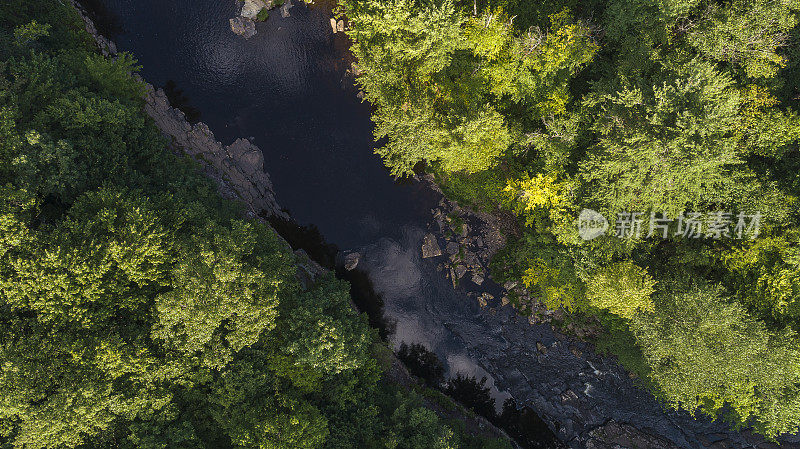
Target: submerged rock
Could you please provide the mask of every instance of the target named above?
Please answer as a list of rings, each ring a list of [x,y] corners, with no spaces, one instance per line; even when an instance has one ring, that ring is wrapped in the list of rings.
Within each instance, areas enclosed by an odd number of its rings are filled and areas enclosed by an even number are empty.
[[[479,305],[482,307],[486,307],[489,301],[490,301],[494,300],[494,296],[486,292],[483,292],[478,299]]]
[[[459,252],[459,245],[455,242],[452,241],[447,243],[446,249],[447,253],[453,256],[457,255]]]

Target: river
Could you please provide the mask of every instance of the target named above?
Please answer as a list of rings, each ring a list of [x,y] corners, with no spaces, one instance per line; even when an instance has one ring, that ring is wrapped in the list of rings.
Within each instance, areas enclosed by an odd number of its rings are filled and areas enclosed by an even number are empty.
[[[720,439],[731,443],[731,447],[748,447],[741,434],[730,432],[721,424],[694,420],[684,413],[665,412],[648,393],[637,388],[614,360],[596,356],[590,347],[553,332],[549,325],[531,325],[507,307],[481,308],[462,286],[457,291],[436,267],[438,261],[420,258],[421,242],[441,197],[422,183],[413,181],[395,182],[375,154],[369,105],[359,100],[349,72],[348,38],[331,30],[329,5],[307,6],[295,3],[288,18],[274,10],[267,21],[257,25],[258,34],[247,41],[231,32],[227,20],[237,14],[237,3],[231,0],[87,0],[102,33],[113,39],[120,50],[133,53],[143,67],[141,75],[154,86],[166,89],[174,105],[181,107],[191,119],[204,121],[225,145],[242,136],[261,147],[279,202],[299,225],[316,227],[329,244],[362,254],[358,268],[365,271],[384,302],[386,315],[397,324],[391,343],[421,343],[434,351],[445,364],[450,376],[458,372],[480,378],[486,376],[498,403],[512,395],[518,402],[535,410],[561,440],[573,447],[583,447],[591,430],[613,422],[625,423],[669,441],[658,447],[702,448]],[[543,448],[552,436],[542,432]],[[547,349],[537,351],[537,342]]]

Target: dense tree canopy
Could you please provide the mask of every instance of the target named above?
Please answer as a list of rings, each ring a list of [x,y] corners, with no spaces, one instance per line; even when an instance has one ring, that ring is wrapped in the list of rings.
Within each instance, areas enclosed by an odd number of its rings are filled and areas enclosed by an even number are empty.
[[[800,308],[797,199],[800,189],[798,49],[800,4],[793,0],[611,0],[530,2],[511,0],[451,1],[344,0],[340,11],[351,20],[350,34],[361,74],[358,82],[375,108],[376,137],[386,138],[378,152],[395,175],[408,173],[419,162],[436,175],[446,193],[457,200],[484,210],[516,213],[523,236],[511,241],[494,260],[498,280],[520,280],[549,307],[598,316],[618,341],[608,347],[638,347],[636,358],[622,357],[667,404],[716,416],[725,409],[734,425],[751,425],[769,437],[798,430],[798,337]],[[587,239],[579,233],[580,217],[605,217],[609,229]]]
[[[194,164],[175,155],[142,109],[143,85],[131,76],[137,64],[126,54],[108,60],[97,54],[75,10],[60,3],[40,0],[13,0],[0,3],[0,324],[0,446],[4,448],[433,448],[478,447],[490,443],[444,423],[415,396],[386,380],[380,361],[385,350],[373,329],[351,308],[348,285],[327,274],[304,288],[296,278],[296,256],[267,224],[243,219],[238,206],[222,200]]]

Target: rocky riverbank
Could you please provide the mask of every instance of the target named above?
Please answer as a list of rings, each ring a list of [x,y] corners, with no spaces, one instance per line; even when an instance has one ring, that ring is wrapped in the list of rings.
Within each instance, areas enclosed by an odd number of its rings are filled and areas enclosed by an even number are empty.
[[[235,17],[230,19],[230,23],[231,29],[234,33],[242,36],[247,40],[258,33],[255,26],[256,22],[267,20],[271,10],[279,8],[281,16],[285,18],[290,16],[289,10],[293,7],[292,0],[235,0],[241,3],[241,8],[239,14]]]
[[[589,344],[553,331],[543,310],[541,320],[532,320],[512,309],[508,303],[519,293],[522,303],[534,301],[516,285],[496,286],[487,275],[487,262],[500,243],[501,234],[493,232],[504,224],[457,206],[445,200],[433,213],[429,229],[409,237],[415,250],[411,261],[428,275],[442,279],[445,285],[455,284],[458,289],[469,287],[470,301],[461,296],[450,302],[421,297],[407,308],[414,310],[416,321],[429,320],[436,331],[466,350],[470,358],[492,375],[498,387],[511,393],[520,405],[529,405],[544,418],[553,430],[573,447],[609,447],[770,448],[769,444],[752,435],[732,432],[722,424],[693,419],[685,413],[664,411],[649,393],[639,390],[613,358],[597,356]],[[169,134],[175,151],[187,151],[186,145],[202,142],[202,146],[193,153],[203,163],[207,174],[217,180],[223,194],[249,203],[249,213],[253,215],[270,208],[255,205],[252,198],[264,198],[265,203],[273,203],[265,193],[270,180],[255,179],[253,167],[260,166],[248,141],[241,141],[241,148],[222,147],[204,126],[177,123]],[[388,262],[381,267],[369,251],[357,265],[371,270],[372,278],[408,277],[406,267],[395,263],[406,255],[398,250],[381,260]],[[149,106],[167,121],[180,120],[180,112],[163,108],[168,104],[159,92],[151,89]],[[239,192],[237,182],[265,187],[260,194],[257,187],[250,196]],[[252,158],[248,168],[229,169],[240,158]],[[98,38],[100,50],[112,54],[110,43]],[[421,259],[423,240],[427,240],[430,258]],[[212,154],[213,163],[207,163],[205,154]],[[380,242],[392,251],[391,242]],[[464,311],[466,301],[472,307]]]
[[[190,156],[198,162],[204,174],[215,182],[222,197],[244,204],[246,217],[266,222],[270,217],[292,223],[292,219],[277,203],[271,180],[264,167],[263,154],[259,148],[246,139],[239,139],[227,146],[221,145],[205,123],[190,124],[181,110],[172,107],[165,93],[142,80],[145,86],[145,111],[154,121],[156,125],[169,140],[172,151]],[[519,448],[504,431],[445,396],[439,397],[423,394],[423,403],[444,419],[461,421],[465,424],[465,430],[471,434],[509,440],[515,448]],[[303,287],[307,288],[320,277],[330,272],[311,258],[303,249],[293,251],[296,256],[297,277]],[[114,57],[118,51],[115,43],[100,34],[85,9],[75,0],[69,0],[84,20],[86,30],[94,39],[100,52],[106,57]],[[389,361],[390,365],[386,374],[392,381],[408,389],[416,390],[423,388],[394,355]]]
[[[198,162],[207,176],[215,181],[222,196],[228,199],[240,201],[247,209],[248,217],[267,216],[275,216],[285,219],[290,219],[276,201],[272,183],[264,165],[263,153],[257,146],[245,139],[239,139],[227,146],[219,142],[206,124],[201,122],[193,125],[188,122],[184,113],[178,109],[172,107],[164,91],[143,81],[145,88],[145,111],[154,121],[156,125],[169,140],[171,148],[175,153],[188,155]],[[100,34],[84,9],[76,0],[71,0],[72,4],[80,14],[85,23],[86,30],[94,39],[103,55],[109,57],[117,54],[117,47],[113,42]]]
[[[512,235],[516,230],[505,218],[461,207],[443,196],[438,207],[431,211],[432,218],[426,233],[419,240],[419,259],[436,265],[437,270],[449,279],[454,289],[465,289],[481,316],[454,316],[453,308],[445,306],[430,310],[434,321],[442,322],[468,349],[473,359],[493,377],[497,386],[508,391],[521,404],[531,406],[560,438],[574,448],[632,448],[753,449],[800,448],[800,436],[786,436],[779,446],[749,431],[735,432],[722,422],[713,422],[703,417],[695,419],[686,412],[670,410],[660,405],[650,393],[640,388],[614,357],[598,355],[590,342],[601,332],[600,325],[568,326],[560,331],[553,328],[552,321],[561,319],[564,312],[547,310],[536,297],[516,282],[507,282],[501,286],[494,283],[488,273],[488,263],[505,242],[505,235]],[[426,174],[419,179],[441,193],[432,176]]]
[[[190,156],[202,164],[205,174],[215,180],[223,197],[239,200],[247,206],[251,218],[264,214],[289,219],[288,215],[277,204],[271,181],[264,167],[263,155],[260,149],[246,139],[238,139],[226,147],[215,139],[214,135],[203,122],[190,126],[182,111],[172,108],[163,90],[154,90],[152,86],[146,83],[145,111],[154,121],[156,125],[171,141],[174,150]]]
[[[494,215],[462,207],[446,198],[431,174],[426,174],[417,178],[443,196],[438,207],[431,211],[432,219],[428,226],[428,232],[423,239],[420,253],[423,259],[432,258],[438,262],[437,269],[450,279],[454,288],[465,284],[468,288],[468,296],[476,300],[482,309],[499,301],[500,306],[511,305],[520,315],[528,317],[530,324],[550,323],[555,319],[560,321],[563,317],[562,310],[549,310],[519,282],[508,281],[500,285],[493,283],[489,271],[489,264],[496,253],[505,245],[507,236],[519,234],[516,217],[510,216]],[[595,336],[599,331],[595,326],[584,326],[580,328],[570,327],[571,331],[581,338]]]

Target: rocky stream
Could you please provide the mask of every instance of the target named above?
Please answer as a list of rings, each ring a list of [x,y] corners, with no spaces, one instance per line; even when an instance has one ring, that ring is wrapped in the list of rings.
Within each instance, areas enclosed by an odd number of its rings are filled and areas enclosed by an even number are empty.
[[[460,207],[445,199],[430,176],[395,183],[372,152],[368,105],[361,104],[353,87],[346,40],[336,20],[331,20],[330,5],[285,4],[263,24],[254,19],[265,6],[252,0],[242,3],[199,0],[190,3],[177,0],[107,0],[84,12],[88,31],[94,35],[103,54],[113,58],[118,50],[131,52],[143,63],[142,77],[158,86],[177,78],[179,87],[188,91],[205,122],[190,123],[163,89],[148,88],[145,110],[178,150],[198,160],[226,197],[243,201],[250,216],[277,217],[304,225],[315,224],[324,237],[340,248],[339,263],[366,274],[383,301],[385,316],[395,324],[390,343],[421,343],[438,355],[451,375],[458,373],[485,378],[498,402],[512,396],[519,405],[532,408],[562,442],[573,448],[770,448],[779,447],[747,431],[735,432],[723,424],[665,408],[647,391],[640,389],[613,357],[597,355],[592,345],[554,330],[547,312],[518,285],[494,283],[488,273],[489,258],[505,243],[502,219]],[[516,312],[508,300],[511,293],[533,312],[530,318]],[[787,437],[780,447],[800,449],[800,437]],[[303,107],[304,102],[333,102],[325,107]],[[114,35],[104,38],[88,17],[98,18],[99,29]],[[169,54],[170,49],[181,47],[181,54]],[[274,61],[280,61],[282,68],[276,72]]]

